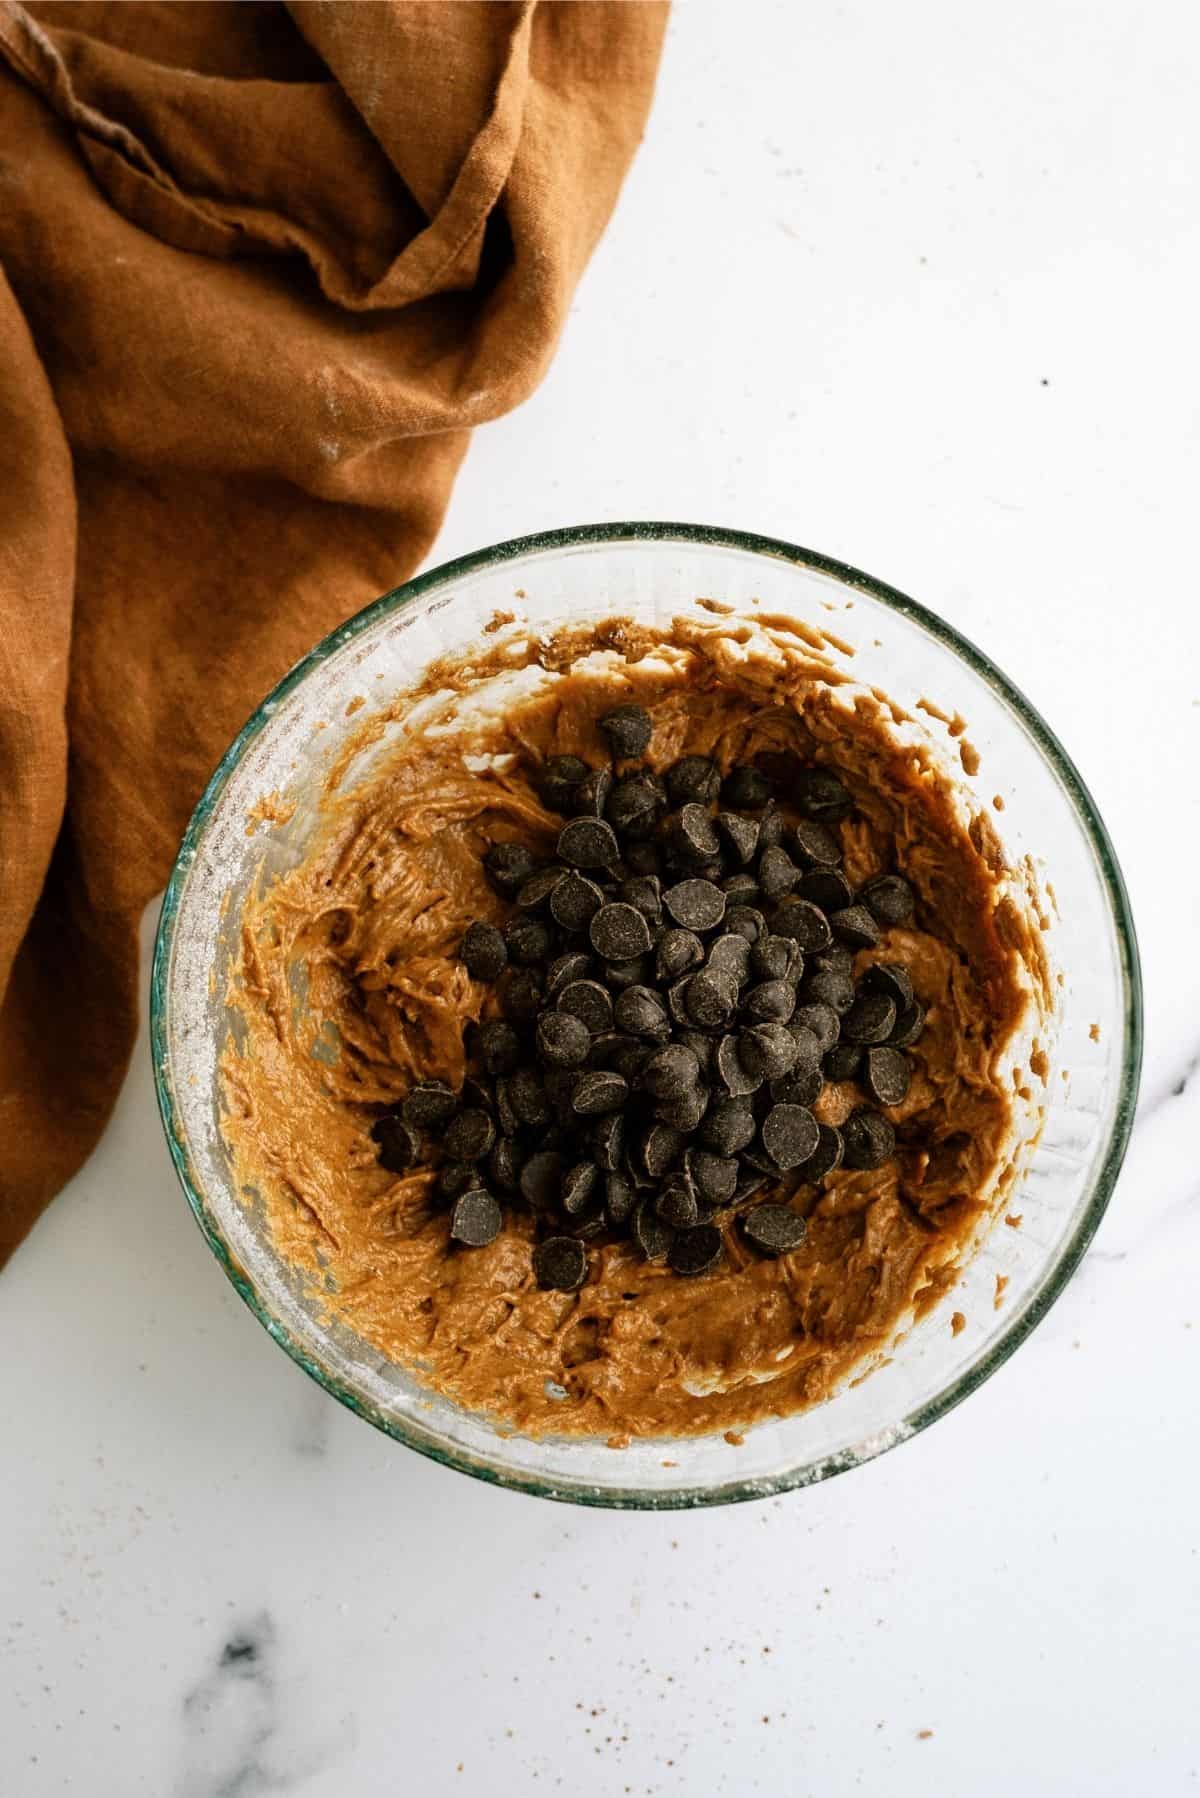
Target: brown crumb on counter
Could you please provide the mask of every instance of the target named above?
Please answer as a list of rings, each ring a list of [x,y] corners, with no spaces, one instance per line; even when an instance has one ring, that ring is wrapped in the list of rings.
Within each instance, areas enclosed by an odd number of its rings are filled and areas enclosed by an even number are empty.
[[[731,1445],[737,1447],[743,1446],[745,1441],[745,1436],[739,1432],[733,1430],[729,1430],[724,1433],[724,1440]]]
[[[997,1275],[995,1281],[994,1309],[998,1310],[1001,1306],[1005,1290],[1009,1282],[1009,1276]]]
[[[522,588],[514,589],[514,597],[520,600],[523,600],[527,598],[526,590]]]
[[[493,634],[505,626],[514,622],[516,615],[510,611],[496,610],[484,627],[485,634]]]
[[[356,695],[347,704],[344,711],[344,716],[349,717],[353,715],[365,705],[366,701],[364,695]]]
[[[999,812],[1003,812],[1005,808],[1005,802],[1003,798],[1000,794],[993,795],[992,804],[994,809]]]
[[[1010,1213],[1005,1216],[1004,1222],[1009,1228],[1017,1229],[1021,1227],[1023,1220],[1023,1214],[1012,1214]]]
[[[1099,1023],[1093,1023],[1089,1028],[1089,1038],[1094,1043],[1099,1043],[1101,1036],[1101,1029]]]
[[[977,773],[981,765],[981,758],[979,752],[964,738],[960,743],[959,752],[960,761],[965,773],[972,777]]]
[[[921,1740],[931,1739],[934,1734],[934,1730],[927,1728],[917,1731],[917,1738]]]
[[[730,604],[706,597],[697,597],[696,603],[701,608],[715,615],[723,616],[733,613],[734,607]]]
[[[950,1322],[951,1324],[952,1335],[957,1336],[965,1329],[967,1320],[962,1312],[957,1310],[952,1314]]]

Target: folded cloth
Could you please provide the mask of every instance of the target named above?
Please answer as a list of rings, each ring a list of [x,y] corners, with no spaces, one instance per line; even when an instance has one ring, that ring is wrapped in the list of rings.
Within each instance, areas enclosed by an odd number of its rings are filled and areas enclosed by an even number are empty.
[[[115,1102],[136,1034],[138,920],[166,876],[186,818],[217,758],[261,695],[320,635],[417,566],[436,535],[471,427],[519,403],[546,370],[577,279],[610,214],[649,108],[666,14],[656,3],[214,3],[0,3],[0,1118],[0,1262],[93,1147]]]

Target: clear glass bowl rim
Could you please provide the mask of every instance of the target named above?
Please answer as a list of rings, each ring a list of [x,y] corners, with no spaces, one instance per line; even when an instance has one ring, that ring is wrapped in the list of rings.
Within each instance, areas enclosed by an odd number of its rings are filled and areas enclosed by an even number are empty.
[[[234,1288],[272,1338],[334,1398],[387,1435],[437,1462],[494,1485],[589,1506],[628,1510],[699,1508],[767,1497],[830,1477],[875,1457],[861,1447],[778,1475],[668,1491],[557,1487],[524,1473],[483,1465],[456,1450],[410,1433],[403,1421],[376,1411],[310,1355],[269,1311],[238,1264],[194,1180],[170,1082],[168,991],[173,935],[185,882],[211,815],[232,772],[282,702],[320,665],[382,618],[425,593],[464,576],[537,552],[639,542],[671,543],[743,551],[822,572],[915,622],[967,664],[1001,699],[1040,749],[1066,792],[1094,851],[1116,930],[1124,994],[1124,1021],[1118,1094],[1108,1144],[1082,1215],[1023,1314],[981,1359],[889,1431],[874,1453],[880,1453],[934,1424],[984,1383],[1035,1329],[1062,1293],[1082,1259],[1104,1215],[1123,1162],[1135,1114],[1142,1058],[1143,1008],[1139,951],[1129,899],[1113,845],[1090,793],[1063,745],[1025,696],[981,650],[932,611],[895,588],[839,560],[782,540],[732,528],[673,522],[633,521],[563,527],[505,541],[443,563],[388,591],[334,630],[293,667],[263,700],[221,758],[188,823],[166,888],[154,947],[150,994],[151,1056],[157,1100],[173,1164],[196,1221]]]

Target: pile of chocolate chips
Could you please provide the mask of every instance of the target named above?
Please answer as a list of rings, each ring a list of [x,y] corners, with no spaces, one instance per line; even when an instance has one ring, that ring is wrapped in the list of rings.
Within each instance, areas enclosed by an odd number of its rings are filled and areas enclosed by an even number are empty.
[[[771,1257],[801,1246],[807,1223],[783,1200],[838,1168],[873,1169],[894,1154],[896,1133],[880,1109],[904,1100],[911,1076],[904,1049],[918,1039],[925,1016],[902,963],[875,963],[855,982],[854,952],[880,943],[880,927],[909,920],[914,898],[905,879],[886,874],[854,892],[845,877],[836,826],[853,809],[850,795],[834,773],[789,762],[782,774],[742,765],[725,775],[705,756],[686,756],[660,776],[642,763],[653,727],[645,709],[624,704],[598,721],[619,772],[564,754],[543,763],[540,798],[564,818],[554,862],[544,866],[521,842],[494,842],[483,859],[488,879],[514,909],[503,930],[481,920],[468,927],[460,954],[473,979],[498,983],[503,1018],[480,1025],[468,1045],[474,1070],[460,1092],[426,1081],[373,1127],[381,1164],[393,1172],[438,1164],[437,1193],[449,1209],[452,1240],[481,1247],[500,1233],[503,1205],[529,1207],[540,1225],[533,1266],[540,1286],[572,1292],[586,1281],[588,1241],[628,1235],[646,1258],[694,1276],[722,1259],[722,1225],[736,1217],[747,1244]],[[810,1109],[826,1081],[856,1081],[866,1100],[838,1129],[818,1122]]]

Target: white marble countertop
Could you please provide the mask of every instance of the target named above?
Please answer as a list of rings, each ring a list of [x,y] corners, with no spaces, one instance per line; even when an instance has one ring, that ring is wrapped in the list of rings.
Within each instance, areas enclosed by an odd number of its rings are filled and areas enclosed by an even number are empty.
[[[985,16],[949,3],[721,6],[690,0],[675,13],[649,137],[543,389],[518,415],[480,431],[461,476],[436,559],[538,527],[604,518],[677,517],[758,528],[845,558],[917,595],[986,647],[1052,722],[1089,780],[1122,856],[1142,937],[1148,1016],[1142,1110],[1115,1200],[1086,1263],[1034,1338],[969,1402],[896,1453],[820,1488],[726,1511],[653,1517],[577,1511],[489,1489],[419,1459],[344,1412],[274,1348],[232,1292],[189,1217],[159,1134],[144,1040],[105,1142],[0,1279],[4,1476],[0,1484],[0,1791],[4,1798],[260,1798],[493,1798],[553,1791],[833,1798],[849,1793],[1176,1795],[1200,1790],[1196,1400],[1200,1374],[1200,962],[1189,936],[1199,886],[1200,650],[1193,529],[1200,470],[1194,373],[1200,224],[1196,9],[1024,0]]]

